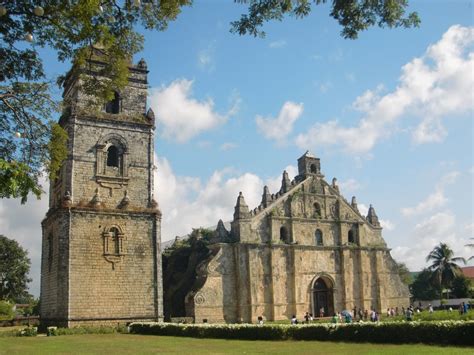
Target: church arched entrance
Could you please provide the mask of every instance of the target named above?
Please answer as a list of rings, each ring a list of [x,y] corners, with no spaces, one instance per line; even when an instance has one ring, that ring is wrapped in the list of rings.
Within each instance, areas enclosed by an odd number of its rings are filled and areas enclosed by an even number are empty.
[[[318,277],[314,282],[311,289],[312,293],[312,309],[314,317],[327,316],[332,316],[334,313],[333,286],[331,280],[324,277]]]

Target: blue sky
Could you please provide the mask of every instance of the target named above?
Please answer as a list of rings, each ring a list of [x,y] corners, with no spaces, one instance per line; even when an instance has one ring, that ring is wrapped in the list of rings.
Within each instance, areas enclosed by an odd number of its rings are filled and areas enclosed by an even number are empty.
[[[384,225],[383,234],[395,258],[416,271],[426,265],[424,259],[430,250],[441,241],[448,242],[458,255],[468,256],[473,252],[464,246],[473,236],[473,132],[473,48],[474,36],[472,3],[468,1],[411,1],[411,10],[418,11],[422,21],[419,29],[369,29],[354,41],[339,37],[340,27],[330,16],[326,5],[315,8],[312,15],[302,20],[288,20],[265,24],[266,38],[242,37],[229,33],[230,22],[238,18],[245,9],[228,1],[200,1],[184,11],[166,32],[145,32],[145,50],[134,59],[146,58],[149,70],[149,104],[158,116],[155,147],[157,167],[155,193],[163,213],[163,241],[190,232],[192,227],[215,225],[219,219],[230,220],[238,192],[242,190],[251,209],[258,204],[265,183],[273,193],[278,190],[283,169],[287,169],[292,177],[296,172],[296,160],[308,149],[321,158],[322,170],[328,181],[336,176],[343,194],[348,200],[354,194],[362,208],[372,203]],[[40,222],[48,208],[46,195],[41,201],[33,200],[23,207],[15,200],[0,200],[0,233],[16,239],[29,250],[32,260],[32,291],[38,295],[41,234]],[[52,77],[67,70],[68,64],[59,65],[46,49],[47,69]]]

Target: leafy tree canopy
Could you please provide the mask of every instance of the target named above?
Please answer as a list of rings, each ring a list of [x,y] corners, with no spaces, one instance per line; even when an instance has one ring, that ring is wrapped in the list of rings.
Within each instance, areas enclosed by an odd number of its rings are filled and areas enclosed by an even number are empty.
[[[423,269],[415,278],[413,282],[410,286],[410,290],[412,297],[416,300],[429,300],[436,299],[439,295],[440,291],[433,283],[432,272],[427,269]]]
[[[28,273],[30,269],[30,261],[27,254],[27,251],[20,246],[17,241],[8,238],[0,234],[0,300],[9,300],[15,302],[21,301],[30,298],[27,288],[27,284],[32,280],[28,278]]]
[[[453,281],[452,284],[452,288],[451,290],[454,297],[461,298],[470,297],[471,295],[471,289],[472,285],[471,280],[466,277],[462,274],[456,276]]]
[[[405,11],[408,5],[408,0],[331,0],[330,14],[342,27],[341,34],[344,38],[353,39],[358,38],[358,34],[372,26],[387,27],[391,28],[398,27],[413,27],[419,26],[420,20],[416,12],[406,15]],[[248,4],[248,14],[243,14],[239,20],[231,23],[232,27],[230,31],[242,35],[248,34],[263,37],[266,33],[261,29],[266,21],[275,20],[281,21],[287,15],[297,18],[303,18],[309,15],[314,7],[329,2],[326,0],[236,0],[237,3]]]
[[[397,262],[396,264],[397,264],[398,273],[402,282],[406,284],[406,285],[410,285],[413,281],[413,278],[406,264]]]
[[[192,0],[18,0],[2,2],[0,8],[0,183],[4,184],[0,191],[0,197],[22,197],[23,204],[30,191],[39,198],[42,191],[37,181],[44,166],[53,180],[66,154],[65,132],[51,123],[55,112],[60,110],[59,105],[52,99],[50,91],[51,83],[45,76],[42,59],[38,51],[42,46],[55,50],[59,61],[72,60],[75,70],[87,70],[92,46],[101,46],[106,64],[98,74],[111,80],[96,80],[89,76],[84,78],[84,90],[104,102],[111,99],[114,91],[123,88],[128,79],[128,65],[132,56],[143,48],[143,36],[134,29],[138,26],[151,30],[165,31],[169,22],[175,20],[183,7],[192,5]],[[417,27],[420,21],[416,13],[405,14],[408,0],[332,0],[329,13],[342,27],[342,37],[355,39],[360,32],[376,25],[382,27]],[[240,19],[231,23],[231,32],[243,35],[264,36],[263,23],[272,20],[281,20],[287,15],[299,18],[307,16],[313,8],[326,2],[326,0],[238,0],[234,2],[248,6],[248,13],[242,15]],[[63,83],[64,76],[57,81]]]

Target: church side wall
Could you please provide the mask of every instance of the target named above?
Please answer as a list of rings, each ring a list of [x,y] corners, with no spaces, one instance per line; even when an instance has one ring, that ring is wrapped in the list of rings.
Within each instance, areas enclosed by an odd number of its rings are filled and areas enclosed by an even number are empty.
[[[187,316],[194,316],[196,323],[201,323],[205,320],[210,323],[219,322],[223,322],[234,323],[239,321],[238,316],[239,299],[238,294],[239,290],[236,280],[238,276],[235,271],[235,251],[232,244],[220,244],[220,250],[207,265],[207,276],[205,284],[192,296],[194,304],[194,313]]]

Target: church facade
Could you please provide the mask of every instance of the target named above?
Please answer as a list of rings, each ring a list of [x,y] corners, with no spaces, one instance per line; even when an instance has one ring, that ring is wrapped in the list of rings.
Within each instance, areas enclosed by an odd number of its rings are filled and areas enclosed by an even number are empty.
[[[367,217],[360,214],[355,197],[349,202],[341,195],[335,179],[329,185],[321,173],[320,160],[307,152],[298,161],[299,175],[292,181],[283,173],[281,189],[275,194],[270,194],[268,187],[264,188],[261,205],[250,211],[241,193],[238,197],[230,232],[220,222],[208,247],[211,251],[206,259],[198,264],[194,284],[184,298],[186,316],[194,318],[195,322],[255,322],[260,315],[269,320],[289,319],[293,314],[302,317],[307,311],[318,317],[322,311],[326,317],[342,310],[355,308],[385,310],[389,307],[406,307],[409,303],[409,291],[398,275],[397,267],[382,236],[382,229],[374,209],[371,205]]]
[[[151,110],[146,111],[147,85],[147,65],[142,59],[137,65],[129,64],[129,84],[107,104],[99,107],[91,106],[89,98],[81,89],[81,79],[76,71],[71,71],[66,80],[63,94],[67,107],[59,122],[68,134],[68,155],[61,168],[58,178],[50,183],[49,209],[42,223],[41,314],[42,325],[70,326],[126,323],[139,320],[157,321],[163,318],[162,299],[161,248],[161,214],[153,196],[154,142],[154,116]],[[103,64],[99,52],[90,63],[89,70],[100,70]],[[86,75],[91,72],[81,72]]]

